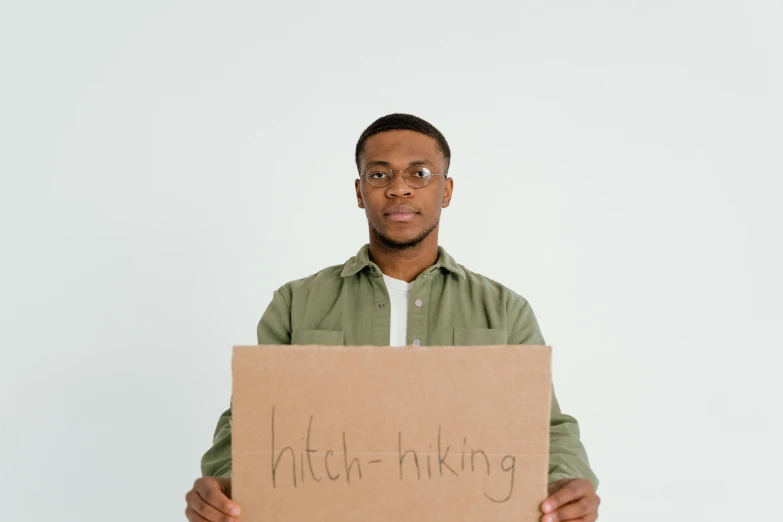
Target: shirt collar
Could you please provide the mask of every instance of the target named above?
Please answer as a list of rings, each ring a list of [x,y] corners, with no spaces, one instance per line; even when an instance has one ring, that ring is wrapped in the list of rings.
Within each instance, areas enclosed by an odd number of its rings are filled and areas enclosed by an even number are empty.
[[[354,257],[350,258],[344,265],[341,275],[343,277],[351,276],[368,267],[379,276],[382,275],[380,269],[369,258],[369,244],[365,244]],[[425,270],[424,273],[431,273],[438,269],[444,269],[463,278],[466,277],[465,270],[439,245],[438,250],[439,254],[438,259],[435,264]]]

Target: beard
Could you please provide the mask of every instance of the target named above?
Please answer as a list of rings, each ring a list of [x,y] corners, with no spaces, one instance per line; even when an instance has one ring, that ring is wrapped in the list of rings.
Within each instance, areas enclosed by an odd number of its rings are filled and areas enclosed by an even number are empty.
[[[382,246],[391,250],[400,251],[409,250],[414,248],[421,244],[434,230],[438,226],[439,222],[437,221],[432,225],[423,231],[418,236],[406,241],[398,241],[389,237],[376,228],[368,221],[371,232],[376,238]]]

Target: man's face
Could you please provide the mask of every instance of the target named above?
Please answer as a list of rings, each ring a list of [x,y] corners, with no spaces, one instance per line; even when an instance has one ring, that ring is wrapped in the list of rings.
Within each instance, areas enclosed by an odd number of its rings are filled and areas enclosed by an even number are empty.
[[[356,194],[360,209],[364,207],[372,234],[386,246],[395,249],[406,249],[416,247],[437,228],[442,208],[449,206],[453,187],[453,179],[434,175],[428,185],[422,188],[412,188],[405,183],[402,171],[413,166],[425,167],[435,174],[446,174],[447,163],[434,138],[409,130],[398,130],[379,133],[367,139],[360,157],[360,172],[366,172],[373,166],[384,166],[394,170],[395,181],[384,187],[374,187],[363,177],[356,181]]]

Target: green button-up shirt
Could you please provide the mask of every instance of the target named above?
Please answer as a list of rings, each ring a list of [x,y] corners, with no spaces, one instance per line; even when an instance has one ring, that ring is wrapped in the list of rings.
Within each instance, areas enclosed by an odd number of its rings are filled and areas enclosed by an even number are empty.
[[[327,268],[309,277],[288,283],[277,290],[257,326],[257,337],[259,345],[278,344],[361,345],[389,346],[390,341],[390,300],[380,269],[369,258],[369,245],[364,245],[358,253],[344,264]],[[522,297],[499,283],[469,271],[455,261],[440,247],[438,260],[415,279],[411,290],[407,321],[407,340],[409,344],[423,346],[521,344],[545,345],[545,341],[529,303]],[[579,427],[576,419],[561,412],[553,387],[551,404],[549,482],[565,478],[586,478],[597,487],[598,481],[590,467],[585,449],[579,438]],[[232,467],[231,446],[231,408],[219,417],[211,448],[203,456],[201,464],[203,476],[230,476]]]

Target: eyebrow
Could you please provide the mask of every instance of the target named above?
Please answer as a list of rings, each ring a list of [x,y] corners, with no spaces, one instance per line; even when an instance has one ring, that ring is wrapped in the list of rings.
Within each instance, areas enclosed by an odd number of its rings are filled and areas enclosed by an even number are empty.
[[[378,160],[374,160],[367,163],[366,166],[367,167],[379,165],[391,168],[391,164],[389,162]],[[415,166],[431,164],[430,160],[416,160],[409,163],[407,167]]]

